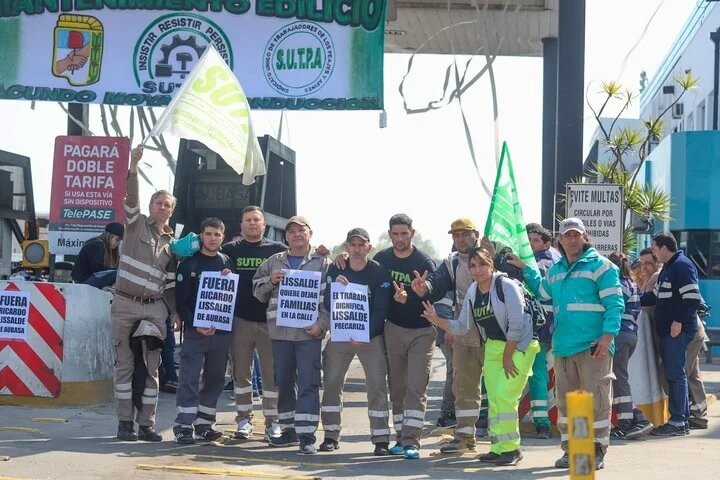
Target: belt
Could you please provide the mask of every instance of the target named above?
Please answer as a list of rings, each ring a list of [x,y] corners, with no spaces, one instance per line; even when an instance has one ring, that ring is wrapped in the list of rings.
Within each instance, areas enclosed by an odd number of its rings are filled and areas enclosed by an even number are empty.
[[[146,304],[155,303],[163,300],[163,298],[149,298],[133,296],[122,292],[115,289],[115,294],[120,296],[142,304]]]

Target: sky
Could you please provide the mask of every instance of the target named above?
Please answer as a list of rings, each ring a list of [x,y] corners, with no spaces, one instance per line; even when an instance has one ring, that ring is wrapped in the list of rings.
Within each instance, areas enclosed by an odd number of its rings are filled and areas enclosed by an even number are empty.
[[[343,242],[348,229],[358,226],[366,228],[375,241],[385,229],[391,215],[403,212],[413,218],[415,229],[441,252],[448,251],[452,241],[447,232],[453,218],[470,217],[482,232],[489,206],[489,198],[480,185],[480,176],[491,189],[495,178],[495,140],[490,86],[486,75],[463,95],[463,105],[471,131],[480,171],[473,167],[457,101],[428,113],[406,115],[397,86],[406,72],[409,55],[385,54],[384,70],[387,128],[379,128],[379,112],[287,112],[281,140],[296,151],[297,197],[298,213],[307,217],[313,226],[313,242],[332,246]],[[587,0],[585,79],[590,101],[597,106],[600,82],[614,79],[637,92],[641,70],[646,70],[650,79],[693,8],[705,0]],[[499,140],[508,142],[526,222],[540,221],[542,122],[542,58],[498,57],[493,65],[497,87]],[[39,102],[32,111],[29,102],[0,100],[0,149],[31,157],[37,212],[48,212],[54,138],[66,133],[66,119],[58,104]],[[454,60],[450,56],[422,55],[415,58],[412,75],[414,81],[406,96],[409,107],[424,105],[441,95],[445,66]],[[145,159],[153,166],[146,170],[157,188],[171,188],[172,177],[159,154],[147,151]],[[280,112],[253,112],[252,119],[258,135],[278,135]],[[586,148],[596,125],[586,106],[584,134]],[[102,136],[98,108],[91,108],[91,131]],[[471,65],[474,72],[485,66],[485,57],[476,57]],[[177,141],[168,137],[168,149],[177,153]],[[626,114],[637,115],[637,101]],[[145,186],[143,198],[149,198],[150,187]]]

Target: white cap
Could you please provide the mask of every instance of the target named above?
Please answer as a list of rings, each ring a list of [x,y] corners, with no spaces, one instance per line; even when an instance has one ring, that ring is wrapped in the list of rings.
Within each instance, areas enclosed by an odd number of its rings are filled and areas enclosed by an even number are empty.
[[[576,231],[581,234],[584,234],[586,231],[585,227],[582,221],[578,218],[567,218],[561,222],[560,227],[560,233],[563,235],[570,231]]]

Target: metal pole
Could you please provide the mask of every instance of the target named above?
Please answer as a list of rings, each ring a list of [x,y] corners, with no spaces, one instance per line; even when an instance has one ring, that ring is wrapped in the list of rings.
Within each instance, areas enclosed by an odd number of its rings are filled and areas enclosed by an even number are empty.
[[[558,51],[558,39],[554,37],[547,37],[542,39],[543,45],[543,103],[542,144],[542,159],[541,224],[547,228],[553,229],[555,216],[556,166],[556,143],[557,111],[557,101]]]
[[[712,106],[713,117],[712,130],[718,130],[718,93],[720,74],[720,28],[714,32],[711,31],[710,38],[714,43],[714,77],[713,100],[713,108]]]

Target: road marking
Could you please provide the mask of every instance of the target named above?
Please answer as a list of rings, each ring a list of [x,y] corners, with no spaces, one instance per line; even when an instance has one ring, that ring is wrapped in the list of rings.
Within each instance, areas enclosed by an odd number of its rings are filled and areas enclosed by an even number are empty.
[[[4,426],[0,426],[0,431],[13,431],[17,432],[34,433],[40,433],[41,431],[40,429],[24,427]]]
[[[199,467],[164,465],[137,464],[137,469],[142,470],[157,470],[190,473],[209,475],[223,475],[243,477],[283,479],[292,480],[320,480],[322,477],[314,476],[297,475],[287,474],[276,474],[250,470],[228,469],[218,469]]]
[[[64,418],[59,418],[39,417],[33,417],[32,420],[34,422],[56,423],[69,423],[69,420]]]
[[[228,456],[205,454],[194,454],[188,456],[191,457],[208,458],[218,460],[230,460],[243,461],[256,464],[260,463],[263,464],[272,464],[284,466],[307,466],[325,468],[342,468],[350,465],[346,463],[318,463],[276,460],[264,458],[252,457]]]

